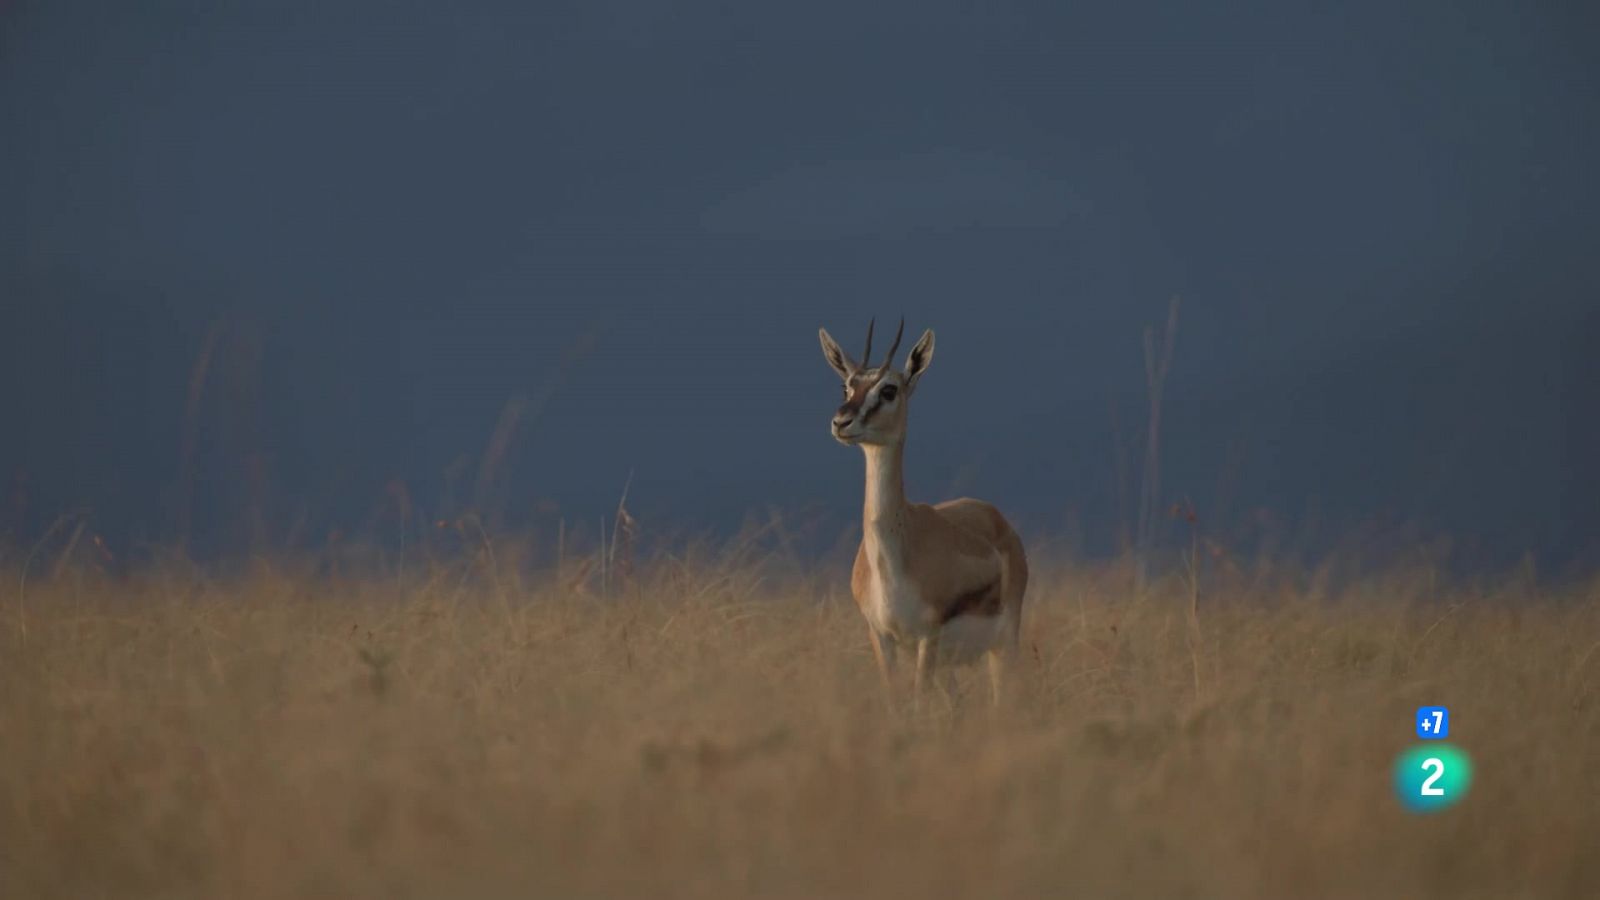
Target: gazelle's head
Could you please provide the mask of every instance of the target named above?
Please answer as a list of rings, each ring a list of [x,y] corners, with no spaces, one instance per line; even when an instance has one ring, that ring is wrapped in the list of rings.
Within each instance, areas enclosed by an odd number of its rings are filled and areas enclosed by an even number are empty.
[[[899,443],[904,439],[909,399],[932,358],[934,347],[934,332],[928,329],[911,350],[903,369],[897,370],[891,365],[903,335],[904,319],[882,364],[874,368],[870,366],[873,323],[869,323],[865,351],[859,364],[848,356],[825,329],[819,329],[819,335],[826,360],[843,381],[844,401],[832,416],[832,435],[842,443],[882,445]]]

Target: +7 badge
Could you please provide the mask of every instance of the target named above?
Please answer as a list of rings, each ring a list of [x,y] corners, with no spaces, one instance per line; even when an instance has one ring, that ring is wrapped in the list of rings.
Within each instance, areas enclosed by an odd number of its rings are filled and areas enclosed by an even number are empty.
[[[1445,739],[1449,733],[1449,713],[1447,707],[1437,706],[1426,706],[1418,709],[1416,716],[1416,736],[1421,739],[1428,740]]]

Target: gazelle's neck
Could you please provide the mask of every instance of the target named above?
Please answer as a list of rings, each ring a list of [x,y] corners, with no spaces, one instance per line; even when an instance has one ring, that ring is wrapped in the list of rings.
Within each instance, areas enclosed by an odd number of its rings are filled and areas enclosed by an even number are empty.
[[[893,528],[899,524],[906,506],[903,482],[903,441],[886,445],[863,445],[866,461],[866,485],[863,518],[864,528],[868,530]]]

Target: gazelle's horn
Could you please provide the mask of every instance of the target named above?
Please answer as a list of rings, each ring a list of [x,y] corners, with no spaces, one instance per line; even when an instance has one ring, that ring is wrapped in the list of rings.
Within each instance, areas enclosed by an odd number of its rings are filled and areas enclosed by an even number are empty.
[[[869,321],[869,326],[866,339],[866,348],[861,358],[861,364],[863,367],[870,366],[870,360],[873,335],[873,331],[875,323],[875,317]]]
[[[892,365],[895,353],[901,341],[904,329],[904,317],[902,317],[894,340],[887,354],[883,367],[887,368]]]

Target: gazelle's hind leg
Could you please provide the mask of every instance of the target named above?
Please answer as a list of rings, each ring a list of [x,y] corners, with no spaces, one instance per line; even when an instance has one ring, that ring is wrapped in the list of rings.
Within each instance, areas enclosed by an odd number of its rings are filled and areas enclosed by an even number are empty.
[[[869,636],[879,672],[885,702],[890,713],[894,712],[893,672],[896,661],[896,644],[891,640],[881,637],[869,625]]]
[[[998,709],[1003,699],[1003,684],[1009,680],[1007,670],[1013,668],[1019,651],[1020,623],[1020,615],[1013,613],[1007,613],[1007,620],[1001,623],[1002,633],[997,636],[996,643],[986,652],[986,661],[990,679],[992,705]]]
[[[921,713],[924,693],[931,684],[937,659],[939,641],[937,636],[923,637],[918,642],[914,687],[913,708],[915,712]]]
[[[998,707],[1001,702],[1005,663],[1001,654],[1006,652],[997,646],[986,653],[987,665],[991,688],[991,701],[993,706]]]

